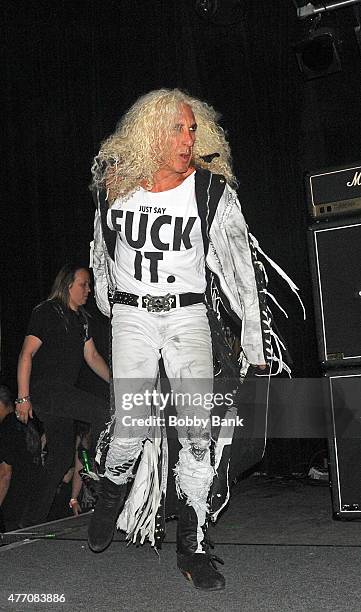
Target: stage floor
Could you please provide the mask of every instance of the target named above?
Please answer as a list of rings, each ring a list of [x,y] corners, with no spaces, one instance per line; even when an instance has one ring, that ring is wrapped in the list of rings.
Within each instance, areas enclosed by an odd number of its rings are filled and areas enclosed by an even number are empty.
[[[253,476],[235,486],[229,509],[210,532],[216,546],[215,553],[226,562],[222,570],[227,580],[226,591],[207,593],[197,591],[187,582],[176,568],[175,545],[176,521],[167,522],[167,536],[158,557],[148,544],[141,547],[127,545],[122,534],[117,534],[115,541],[104,553],[96,555],[88,549],[86,541],[88,515],[66,519],[3,535],[0,550],[1,573],[0,610],[21,612],[29,610],[48,612],[62,608],[74,611],[114,612],[119,611],[142,612],[152,610],[159,612],[174,610],[178,612],[238,611],[247,612],[359,612],[361,608],[360,566],[361,556],[361,521],[333,521],[328,486],[312,484],[306,479]],[[47,595],[47,602],[35,601],[37,593],[42,600]]]

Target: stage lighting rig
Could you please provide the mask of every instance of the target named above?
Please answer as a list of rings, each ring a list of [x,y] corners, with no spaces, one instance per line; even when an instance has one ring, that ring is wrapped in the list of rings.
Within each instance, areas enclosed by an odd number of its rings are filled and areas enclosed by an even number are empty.
[[[333,29],[328,27],[317,27],[320,20],[320,15],[317,19],[316,24],[312,24],[307,38],[298,43],[294,47],[297,61],[301,72],[306,80],[317,78],[341,71],[341,63],[339,51],[340,42],[337,37]]]
[[[347,7],[352,5],[359,4],[361,0],[327,0],[315,2],[309,2],[306,0],[293,0],[294,5],[296,6],[297,12],[297,16],[301,19],[314,16],[322,13]]]

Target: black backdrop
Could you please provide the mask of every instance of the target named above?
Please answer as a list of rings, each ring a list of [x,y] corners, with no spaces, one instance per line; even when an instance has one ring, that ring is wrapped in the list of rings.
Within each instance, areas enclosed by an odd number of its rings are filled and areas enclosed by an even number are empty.
[[[258,237],[261,245],[290,275],[300,287],[309,318],[304,322],[296,300],[286,289],[282,282],[271,275],[272,287],[289,313],[290,320],[278,321],[294,358],[294,373],[302,377],[317,371],[311,294],[306,243],[307,214],[303,187],[304,171],[360,159],[360,56],[353,30],[355,18],[352,8],[337,10],[323,19],[340,33],[343,72],[305,83],[298,69],[292,47],[305,31],[291,0],[218,0],[219,11],[210,22],[195,13],[195,0],[3,0],[1,12],[3,22],[1,95],[5,130],[1,159],[3,163],[2,196],[2,378],[11,384],[15,377],[16,361],[32,306],[47,296],[56,271],[67,259],[87,259],[92,232],[93,206],[88,188],[90,162],[102,139],[112,131],[119,116],[141,94],[153,88],[178,86],[210,102],[220,111],[231,143],[244,211],[252,232]]]

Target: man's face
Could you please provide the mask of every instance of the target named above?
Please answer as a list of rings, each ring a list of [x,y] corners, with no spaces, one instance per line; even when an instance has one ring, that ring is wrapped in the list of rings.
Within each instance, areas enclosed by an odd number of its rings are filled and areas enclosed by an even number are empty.
[[[167,156],[161,169],[170,171],[179,174],[186,173],[190,165],[192,158],[193,148],[195,140],[197,127],[192,109],[188,105],[183,104],[180,109],[179,115],[173,129],[173,132],[169,140],[169,147],[167,152]]]
[[[73,283],[69,287],[69,307],[74,310],[77,310],[78,308],[86,303],[88,296],[91,290],[90,287],[90,279],[89,272],[84,269],[80,269],[76,271]]]

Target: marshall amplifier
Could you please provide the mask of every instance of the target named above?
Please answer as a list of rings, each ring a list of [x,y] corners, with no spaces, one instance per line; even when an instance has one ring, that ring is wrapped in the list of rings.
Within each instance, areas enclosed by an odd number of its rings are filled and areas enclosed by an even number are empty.
[[[345,371],[341,371],[327,374],[328,389],[327,394],[329,432],[328,437],[329,463],[329,471],[333,512],[334,519],[348,519],[361,518],[361,384],[361,369],[350,369]]]
[[[309,211],[312,218],[318,219],[327,218],[333,216],[361,212],[361,164],[355,163],[350,166],[310,173],[306,174],[306,189]]]
[[[361,217],[316,223],[308,229],[310,261],[314,300],[316,329],[320,362],[325,368],[334,367],[354,366],[361,364]]]

